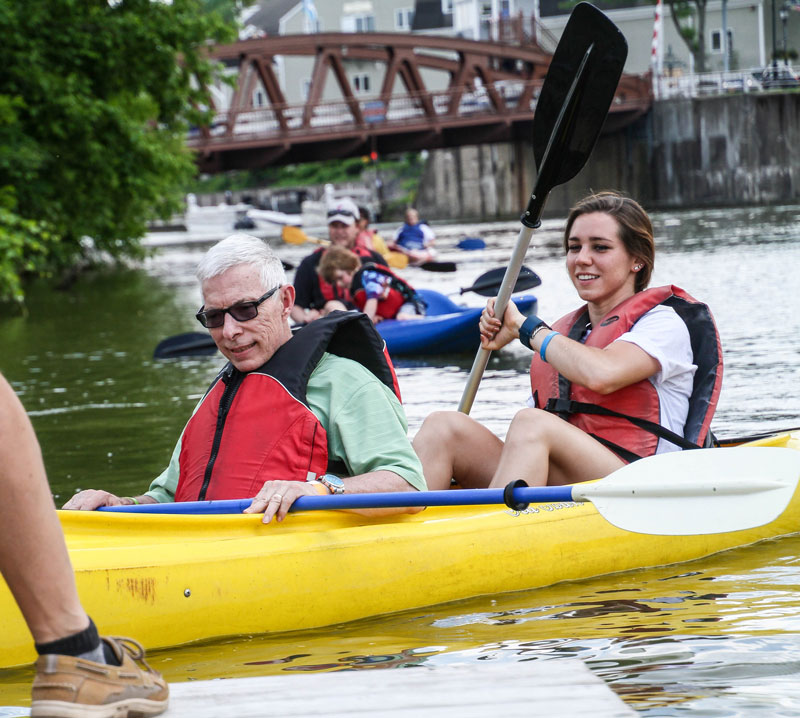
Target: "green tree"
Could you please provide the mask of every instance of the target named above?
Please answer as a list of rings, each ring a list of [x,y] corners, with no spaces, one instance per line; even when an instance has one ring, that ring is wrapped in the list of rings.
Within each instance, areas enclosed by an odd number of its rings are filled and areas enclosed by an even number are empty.
[[[188,126],[203,122],[208,101],[205,89],[213,80],[217,65],[208,60],[204,50],[208,43],[235,40],[235,27],[213,12],[205,12],[203,0],[5,0],[0,3],[0,217],[0,300],[22,300],[25,275],[46,275],[60,280],[99,251],[118,258],[141,255],[140,241],[149,219],[168,216],[180,206],[180,189],[195,173],[194,161],[184,142]]]
[[[707,0],[667,0],[674,26],[692,54],[694,62],[694,72],[701,73],[706,71],[706,57],[705,36]]]

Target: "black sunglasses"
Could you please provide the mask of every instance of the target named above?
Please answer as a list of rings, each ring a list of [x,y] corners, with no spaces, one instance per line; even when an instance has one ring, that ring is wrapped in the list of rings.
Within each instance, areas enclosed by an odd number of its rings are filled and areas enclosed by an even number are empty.
[[[214,309],[206,310],[202,307],[195,315],[199,322],[206,328],[216,328],[221,327],[224,323],[224,315],[228,312],[237,322],[242,322],[250,320],[256,317],[258,313],[258,306],[269,298],[282,286],[278,285],[266,293],[257,300],[240,302],[223,309]]]
[[[353,218],[356,218],[356,215],[352,212],[348,210],[344,209],[333,209],[328,211],[327,216],[329,218],[337,215],[341,215]]]

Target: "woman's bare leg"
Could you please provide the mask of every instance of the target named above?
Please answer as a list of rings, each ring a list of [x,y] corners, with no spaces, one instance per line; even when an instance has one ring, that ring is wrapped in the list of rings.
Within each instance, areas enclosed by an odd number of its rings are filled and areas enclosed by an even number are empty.
[[[462,488],[483,488],[488,486],[497,466],[504,443],[485,427],[465,414],[454,411],[435,412],[427,417],[413,441],[413,446],[422,463],[425,479],[430,490],[442,490],[450,488],[451,478],[455,478]]]
[[[612,452],[583,431],[554,415],[539,409],[522,409],[512,420],[497,468],[491,480],[491,487],[502,487],[517,479],[523,479],[531,486],[560,485],[601,478],[624,465],[623,461]]]

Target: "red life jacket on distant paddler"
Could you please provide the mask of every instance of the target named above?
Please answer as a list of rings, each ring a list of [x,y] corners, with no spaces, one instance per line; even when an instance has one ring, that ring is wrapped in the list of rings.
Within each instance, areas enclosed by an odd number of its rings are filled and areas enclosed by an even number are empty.
[[[179,459],[180,473],[174,501],[212,500],[253,497],[268,479],[305,481],[335,468],[329,465],[326,431],[308,406],[305,394],[308,380],[325,351],[360,362],[400,397],[396,376],[383,340],[365,315],[352,312],[333,312],[327,317],[313,322],[297,332],[261,368],[243,374],[228,363],[216,378],[184,430]]]
[[[389,278],[389,290],[386,298],[379,298],[377,303],[376,314],[386,319],[394,319],[404,303],[413,303],[417,308],[417,313],[424,313],[424,302],[415,291],[411,285],[386,267],[370,263],[364,265],[354,273],[351,285],[351,291],[355,305],[359,310],[363,310],[367,300],[367,294],[363,284],[363,274],[365,270],[373,271]]]
[[[568,381],[535,353],[530,369],[532,393],[535,406],[558,414],[611,449],[627,462],[655,453],[660,436],[683,448],[695,448],[711,444],[710,424],[719,398],[723,369],[720,337],[709,308],[678,287],[664,286],[638,292],[609,312],[582,343],[603,349],[631,328],[646,312],[661,304],[672,307],[686,325],[689,332],[696,370],[683,437],[675,434],[659,424],[660,410],[657,391],[648,378],[606,395],[600,394]],[[552,328],[579,342],[589,321],[588,311],[585,306],[557,320]]]

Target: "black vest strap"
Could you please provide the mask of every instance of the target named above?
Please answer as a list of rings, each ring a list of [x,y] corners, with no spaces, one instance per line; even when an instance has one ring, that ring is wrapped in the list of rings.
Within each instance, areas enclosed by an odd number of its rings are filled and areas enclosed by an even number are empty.
[[[678,434],[673,432],[657,423],[638,417],[628,415],[594,404],[574,401],[566,399],[554,399],[550,398],[544,409],[562,415],[568,415],[580,413],[608,416],[624,419],[638,427],[685,449],[696,449],[701,447]]]
[[[581,343],[585,338],[585,329],[589,321],[589,314],[587,308],[572,326],[567,336],[572,339]],[[559,373],[558,376],[558,396],[562,399],[569,399],[571,388],[571,382],[565,377]],[[562,418],[566,419],[566,415],[561,415]]]
[[[336,311],[323,318],[311,322],[295,333],[292,338],[278,349],[271,359],[256,371],[268,374],[281,382],[294,397],[306,404],[306,387],[310,376],[325,352],[356,361],[366,367],[394,392],[396,391],[394,372],[384,353],[384,341],[367,316],[360,312],[350,311]]]

